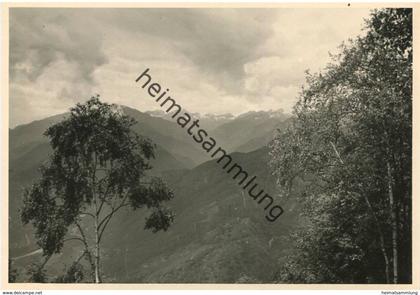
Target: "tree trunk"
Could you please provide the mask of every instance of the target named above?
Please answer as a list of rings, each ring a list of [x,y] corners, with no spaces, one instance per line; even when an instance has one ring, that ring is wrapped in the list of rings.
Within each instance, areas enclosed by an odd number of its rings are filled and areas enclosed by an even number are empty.
[[[389,284],[390,282],[390,277],[389,264],[389,260],[387,255],[386,250],[384,246],[384,242],[382,239],[381,244],[381,249],[385,262],[385,267],[386,283]]]
[[[87,258],[91,267],[91,273],[92,281],[95,281],[95,264],[92,258],[92,254],[91,254],[89,246],[85,235],[81,225],[76,221],[76,223],[75,223],[78,229],[81,236],[81,238],[85,247],[85,253],[86,251]]]
[[[380,246],[382,254],[384,259],[385,267],[385,272],[386,284],[390,283],[390,273],[389,260],[388,255],[386,250],[384,236],[380,226],[379,222],[368,198],[363,192],[361,192],[368,207],[369,211],[371,214],[374,220],[376,226],[380,241]],[[340,155],[336,147],[332,141],[330,141],[330,143],[339,160],[341,164],[345,165],[345,164]],[[394,277],[395,275],[395,267],[394,269]],[[395,260],[393,260],[394,262],[394,266],[395,264]]]
[[[380,242],[380,246],[382,254],[384,259],[385,265],[385,273],[386,283],[389,284],[390,282],[390,273],[389,260],[388,255],[386,251],[384,236],[380,227],[380,226],[379,222],[367,196],[363,194],[366,203],[371,214],[373,216],[377,231],[379,236]]]
[[[389,161],[387,161],[388,191],[389,200],[390,206],[391,224],[392,236],[392,243],[393,263],[393,283],[398,285],[398,229],[396,207],[393,191],[391,167]]]
[[[95,283],[101,283],[100,274],[100,254],[99,235],[99,217],[100,211],[98,207],[98,202],[96,193],[95,188],[96,190],[96,166],[97,160],[96,155],[95,153],[94,170],[92,178],[92,192],[94,201],[95,217]]]
[[[101,283],[100,274],[100,253],[99,240],[99,236],[98,217],[99,219],[98,212],[96,195],[94,199],[95,205],[95,212],[96,210],[95,219],[95,283]]]
[[[100,260],[99,247],[98,238],[97,240],[98,235],[96,232],[96,247],[95,264],[95,283],[101,283],[100,274]]]

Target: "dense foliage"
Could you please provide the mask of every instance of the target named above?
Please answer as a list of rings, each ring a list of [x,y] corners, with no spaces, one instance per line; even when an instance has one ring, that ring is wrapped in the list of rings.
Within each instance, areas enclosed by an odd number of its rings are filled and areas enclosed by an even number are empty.
[[[113,106],[101,102],[98,97],[94,97],[84,104],[78,104],[72,109],[68,118],[48,128],[44,135],[49,137],[53,152],[48,163],[41,168],[41,179],[25,192],[22,219],[24,223],[32,223],[36,230],[36,237],[46,259],[61,251],[65,241],[77,240],[82,243],[83,251],[77,263],[84,257],[90,265],[92,281],[101,282],[100,258],[101,254],[100,246],[109,223],[118,211],[125,207],[136,209],[145,207],[152,210],[145,223],[145,228],[155,231],[167,230],[173,219],[172,212],[162,206],[162,203],[171,199],[173,195],[160,178],[149,177],[144,173],[151,168],[148,162],[154,156],[152,143],[136,134],[130,129],[136,122]],[[75,263],[61,281],[81,280],[81,267]],[[36,274],[35,278],[45,276]]]
[[[335,283],[406,283],[411,281],[411,186],[412,124],[412,9],[382,9],[373,11],[367,22],[364,34],[341,48],[340,52],[321,74],[307,74],[307,82],[294,109],[295,118],[287,130],[279,133],[271,144],[271,166],[284,195],[297,194],[304,207],[304,221],[300,231],[291,236],[296,248],[288,258],[288,263],[282,267],[278,280],[282,282]],[[296,189],[297,181],[301,187]]]

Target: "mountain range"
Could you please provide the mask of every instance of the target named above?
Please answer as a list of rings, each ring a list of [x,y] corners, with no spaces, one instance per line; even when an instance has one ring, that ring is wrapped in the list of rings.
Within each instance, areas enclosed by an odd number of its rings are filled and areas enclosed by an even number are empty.
[[[175,198],[168,204],[176,214],[174,223],[167,232],[152,233],[144,230],[144,211],[127,211],[120,214],[112,221],[103,248],[104,254],[103,258],[104,280],[108,282],[135,283],[263,283],[272,282],[278,266],[283,263],[288,251],[288,235],[299,223],[298,204],[292,199],[280,199],[285,212],[275,223],[266,221],[264,210],[239,187],[220,167],[216,160],[212,160],[191,138],[188,134],[167,116],[159,111],[143,112],[127,107],[120,108],[138,122],[133,128],[138,134],[150,138],[156,145],[156,157],[152,162],[152,173],[163,177],[174,192]],[[51,151],[47,139],[43,134],[47,127],[65,118],[67,114],[60,114],[9,130],[9,251],[19,274],[18,281],[26,281],[25,270],[27,264],[40,260],[41,254],[35,242],[31,226],[23,226],[19,218],[23,189],[38,179],[40,165],[47,160]],[[281,111],[247,112],[239,116],[225,115],[195,115],[221,146],[225,148],[237,162],[247,168],[250,173],[258,176],[259,182],[271,196],[277,196],[275,182],[270,173],[267,164],[269,158],[267,144],[272,138],[276,130],[286,127],[291,117]],[[55,255],[47,265],[48,276],[53,277],[63,273],[65,266],[69,266],[79,253],[80,247],[76,242],[68,242],[61,254]]]

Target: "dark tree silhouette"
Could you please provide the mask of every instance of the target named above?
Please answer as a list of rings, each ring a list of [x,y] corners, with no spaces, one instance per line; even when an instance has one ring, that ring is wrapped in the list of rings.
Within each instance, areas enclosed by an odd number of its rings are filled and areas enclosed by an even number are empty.
[[[154,146],[150,141],[134,133],[130,128],[135,124],[135,120],[125,115],[115,106],[104,103],[97,96],[82,104],[77,104],[70,112],[68,118],[48,128],[44,134],[48,136],[53,151],[48,163],[41,167],[41,179],[25,191],[22,217],[23,223],[32,223],[36,230],[36,238],[45,258],[44,265],[53,254],[60,252],[66,241],[75,240],[79,241],[84,249],[77,261],[86,258],[91,268],[92,282],[101,283],[101,245],[108,226],[113,217],[124,207],[130,207],[134,210],[145,207],[153,211],[146,219],[145,228],[155,231],[167,230],[173,220],[173,214],[161,204],[173,198],[173,194],[160,178],[149,177],[144,173],[151,168],[148,162],[154,155]]]

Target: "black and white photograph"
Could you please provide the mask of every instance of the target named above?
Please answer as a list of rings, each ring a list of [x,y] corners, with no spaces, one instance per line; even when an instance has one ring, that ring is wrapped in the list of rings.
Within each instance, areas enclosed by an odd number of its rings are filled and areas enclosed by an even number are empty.
[[[81,7],[7,7],[8,36],[7,80],[1,86],[8,88],[7,131],[8,146],[7,197],[1,201],[7,212],[6,237],[8,286],[37,283],[58,286],[65,284],[187,284],[278,285],[292,284],[401,285],[413,286],[420,279],[413,276],[413,268],[420,264],[413,260],[413,195],[412,191],[413,63],[413,6],[359,5],[343,3],[335,5],[265,6],[205,6],[103,7],[94,5]]]

